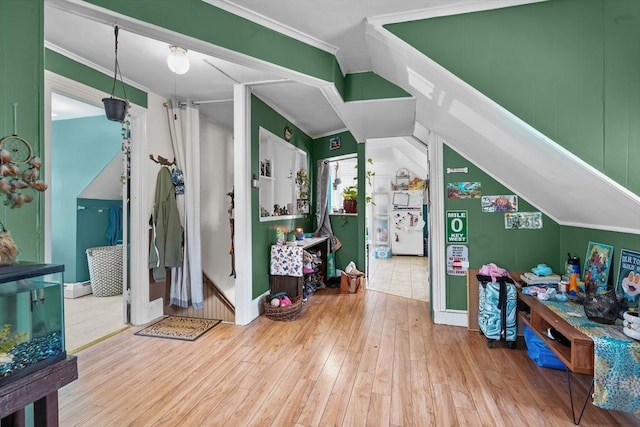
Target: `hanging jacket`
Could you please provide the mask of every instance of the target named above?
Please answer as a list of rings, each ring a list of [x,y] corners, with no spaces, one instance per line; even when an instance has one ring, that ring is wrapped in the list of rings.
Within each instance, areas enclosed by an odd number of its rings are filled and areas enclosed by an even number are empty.
[[[166,167],[162,167],[159,172],[157,178],[152,221],[153,232],[149,258],[149,268],[153,268],[154,280],[161,281],[165,279],[165,267],[181,267],[183,262],[183,228],[180,222],[179,213],[176,200],[176,195],[170,170]]]

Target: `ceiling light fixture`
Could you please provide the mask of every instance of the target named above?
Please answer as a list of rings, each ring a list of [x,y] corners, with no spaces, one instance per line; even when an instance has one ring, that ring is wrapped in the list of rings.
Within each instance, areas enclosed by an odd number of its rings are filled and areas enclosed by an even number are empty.
[[[187,55],[187,50],[181,47],[174,45],[169,46],[170,52],[167,58],[167,64],[170,70],[176,74],[180,75],[184,74],[188,71],[190,67],[190,63],[189,59]]]

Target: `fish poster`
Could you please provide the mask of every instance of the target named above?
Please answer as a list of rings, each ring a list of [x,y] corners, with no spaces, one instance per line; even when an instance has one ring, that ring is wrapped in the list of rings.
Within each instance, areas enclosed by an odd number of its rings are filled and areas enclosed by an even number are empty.
[[[448,182],[447,185],[447,197],[450,199],[477,198],[481,197],[481,182]]]
[[[490,213],[497,212],[518,212],[518,197],[514,195],[492,195],[490,196],[482,196],[481,201],[482,211]]]
[[[640,253],[626,249],[621,249],[616,291],[619,297],[626,298],[630,307],[635,307],[637,311],[640,294]]]

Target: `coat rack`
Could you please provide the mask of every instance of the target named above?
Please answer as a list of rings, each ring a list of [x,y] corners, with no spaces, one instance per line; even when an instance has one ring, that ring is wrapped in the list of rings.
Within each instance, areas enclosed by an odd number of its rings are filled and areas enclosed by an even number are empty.
[[[161,165],[170,167],[174,165],[176,165],[176,161],[175,156],[172,162],[170,162],[165,158],[159,155],[158,154],[157,159],[155,159],[153,154],[150,154],[150,159],[156,163]]]

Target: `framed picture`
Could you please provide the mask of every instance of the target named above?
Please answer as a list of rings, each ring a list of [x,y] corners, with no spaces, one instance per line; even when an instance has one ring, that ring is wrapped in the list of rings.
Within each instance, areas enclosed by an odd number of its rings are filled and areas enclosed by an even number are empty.
[[[587,251],[585,259],[583,276],[582,278],[586,286],[589,281],[598,289],[594,290],[597,294],[606,292],[614,248],[613,246],[589,241]]]
[[[617,285],[616,286],[616,292],[619,297],[626,298],[630,307],[638,308],[640,296],[640,252],[637,252],[626,249],[622,249],[620,255]]]
[[[330,139],[330,144],[329,149],[332,150],[338,149],[341,148],[341,138],[338,136]]]
[[[298,199],[297,202],[297,208],[298,214],[308,214],[309,212],[309,200],[303,199]]]

